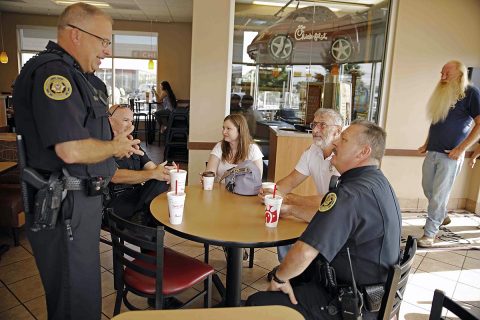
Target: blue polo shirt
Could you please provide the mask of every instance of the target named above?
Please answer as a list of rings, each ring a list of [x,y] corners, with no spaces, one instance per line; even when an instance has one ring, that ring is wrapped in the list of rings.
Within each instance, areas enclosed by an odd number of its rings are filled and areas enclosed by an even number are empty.
[[[476,116],[480,115],[480,92],[478,88],[469,85],[466,90],[466,96],[455,104],[455,107],[450,109],[445,120],[431,125],[429,131],[429,138],[427,148],[428,151],[433,151],[443,153],[447,150],[452,150],[462,142],[467,136],[471,129],[473,120]]]

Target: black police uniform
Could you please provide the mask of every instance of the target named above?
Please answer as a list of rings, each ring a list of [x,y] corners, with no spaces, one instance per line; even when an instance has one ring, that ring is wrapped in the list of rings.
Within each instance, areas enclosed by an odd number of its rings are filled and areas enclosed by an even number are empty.
[[[334,267],[338,284],[351,285],[352,279],[347,254],[347,246],[350,251],[356,283],[360,288],[366,285],[385,283],[389,267],[399,262],[401,222],[401,215],[397,199],[391,186],[381,171],[375,166],[366,166],[352,169],[342,174],[337,187],[326,194],[319,209],[300,239],[319,251],[319,259],[328,262]],[[341,319],[340,311],[334,315],[330,314],[327,307],[333,305],[339,309],[338,304],[334,303],[335,298],[317,281],[313,280],[294,287],[294,292],[299,304],[294,306],[283,292],[261,292],[253,295],[247,300],[247,305],[286,305],[296,309],[304,315],[306,319]],[[376,318],[376,314],[363,311],[364,319]]]
[[[149,209],[150,203],[158,194],[168,191],[168,184],[164,181],[160,181],[152,179],[142,184],[136,184],[132,185],[126,184],[118,184],[110,183],[110,192],[112,199],[105,205],[114,209],[114,212],[118,215],[124,218],[129,218],[138,212],[150,213]],[[145,152],[143,156],[137,155],[133,155],[129,158],[115,159],[118,169],[125,169],[138,171],[143,169],[146,163],[150,162],[151,160]]]
[[[112,140],[107,114],[107,101],[86,79],[77,62],[56,43],[49,42],[46,51],[28,61],[15,82],[13,95],[18,132],[24,136],[27,156],[27,165],[47,176],[51,173],[66,168],[71,176],[81,179],[85,186],[91,178],[101,177],[107,180],[114,174],[115,166],[113,158],[94,164],[66,164],[55,153],[54,146],[59,143],[92,138],[102,140]],[[102,204],[102,196],[87,196],[86,190],[68,191],[63,203],[55,229],[33,232],[28,228],[32,225],[33,215],[27,215],[27,236],[30,241],[46,294],[48,319],[101,319],[101,291],[99,249],[99,240]],[[64,219],[71,219],[72,239],[68,235]]]

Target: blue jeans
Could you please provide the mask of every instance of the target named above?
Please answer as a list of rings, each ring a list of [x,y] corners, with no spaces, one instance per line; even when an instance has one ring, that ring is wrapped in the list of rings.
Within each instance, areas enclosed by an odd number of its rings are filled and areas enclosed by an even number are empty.
[[[432,151],[428,151],[422,167],[422,185],[424,193],[428,201],[428,215],[424,230],[424,235],[428,237],[434,237],[437,233],[440,226],[447,214],[447,205],[452,187],[456,177],[460,171],[464,160],[463,157],[457,160],[450,159],[447,154]]]

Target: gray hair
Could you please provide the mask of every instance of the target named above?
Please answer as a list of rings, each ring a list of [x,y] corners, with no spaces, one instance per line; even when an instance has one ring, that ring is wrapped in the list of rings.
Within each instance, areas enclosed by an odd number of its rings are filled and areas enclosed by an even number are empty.
[[[343,119],[339,112],[333,109],[325,108],[318,108],[314,114],[314,117],[325,115],[331,118],[332,119],[334,124],[339,126],[342,127],[343,125]]]
[[[371,158],[378,160],[380,162],[385,152],[386,138],[386,131],[374,123],[366,120],[362,120],[358,119],[353,121],[350,125],[358,125],[364,127],[364,130],[361,135],[357,138],[359,143],[366,144],[370,145],[371,149],[372,149]]]
[[[86,3],[78,2],[65,8],[59,17],[57,24],[58,30],[65,28],[69,24],[77,25],[80,24],[89,18],[96,16],[101,16],[105,18],[113,24],[112,18],[106,13],[97,7]]]

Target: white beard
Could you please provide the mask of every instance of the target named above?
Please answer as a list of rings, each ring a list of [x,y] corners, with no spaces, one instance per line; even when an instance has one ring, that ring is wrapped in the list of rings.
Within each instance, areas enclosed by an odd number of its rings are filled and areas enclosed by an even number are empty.
[[[445,120],[447,116],[449,111],[461,97],[463,92],[460,87],[459,83],[455,81],[451,81],[447,83],[439,82],[436,87],[429,100],[427,104],[427,114],[433,125],[434,124]]]

